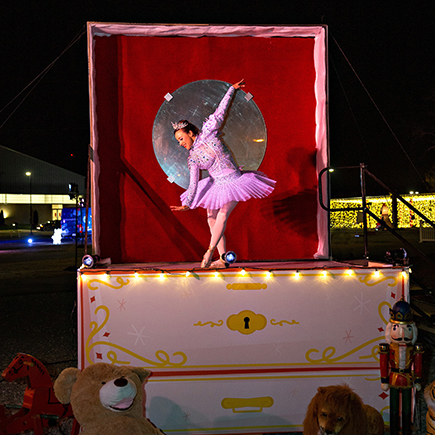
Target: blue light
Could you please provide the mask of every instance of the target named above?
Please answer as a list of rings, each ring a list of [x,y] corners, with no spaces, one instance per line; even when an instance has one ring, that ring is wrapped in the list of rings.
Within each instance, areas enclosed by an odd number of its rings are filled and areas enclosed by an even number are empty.
[[[85,255],[82,261],[84,266],[87,267],[92,267],[94,264],[94,260],[91,255]]]
[[[92,255],[86,254],[82,259],[82,267],[89,268],[95,267],[96,262],[97,264],[100,259],[101,258],[97,255]]]
[[[33,243],[33,239],[31,238],[30,238],[27,240],[28,244],[32,244]]]
[[[235,262],[237,258],[236,254],[232,251],[228,251],[228,252],[224,254],[224,259],[226,262],[231,264]]]

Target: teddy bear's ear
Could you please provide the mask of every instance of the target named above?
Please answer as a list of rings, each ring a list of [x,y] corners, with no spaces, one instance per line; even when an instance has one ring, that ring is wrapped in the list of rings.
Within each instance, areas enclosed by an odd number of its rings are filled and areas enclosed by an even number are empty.
[[[54,384],[54,391],[57,398],[62,404],[66,404],[70,403],[71,393],[74,383],[75,383],[80,372],[80,370],[76,368],[67,368],[62,371],[56,380]]]
[[[141,383],[143,383],[151,374],[151,372],[145,369],[138,367],[130,367],[129,369],[134,373],[139,376]]]

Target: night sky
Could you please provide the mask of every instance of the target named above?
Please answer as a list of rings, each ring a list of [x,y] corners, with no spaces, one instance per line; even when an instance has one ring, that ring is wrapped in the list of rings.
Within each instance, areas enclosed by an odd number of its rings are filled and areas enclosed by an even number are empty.
[[[423,182],[434,166],[435,146],[435,40],[433,27],[435,8],[434,1],[333,1],[255,0],[226,2],[125,0],[121,1],[45,0],[1,1],[0,11],[3,23],[0,27],[2,60],[0,71],[0,144],[76,172],[85,175],[89,134],[86,21],[142,23],[309,25],[327,24],[329,31],[329,98],[331,166],[357,166],[361,163],[394,190],[404,193],[414,190],[425,192],[435,191],[435,186]],[[332,187],[333,197],[359,195],[359,175],[357,170],[335,171]],[[384,190],[375,188],[369,181],[368,194],[384,194]]]

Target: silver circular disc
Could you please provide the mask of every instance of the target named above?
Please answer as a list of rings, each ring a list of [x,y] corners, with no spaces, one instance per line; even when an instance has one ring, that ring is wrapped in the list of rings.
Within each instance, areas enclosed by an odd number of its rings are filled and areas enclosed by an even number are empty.
[[[152,137],[154,150],[158,163],[171,181],[187,190],[189,183],[189,172],[187,166],[188,151],[179,145],[175,138],[171,122],[177,122],[182,119],[187,119],[200,129],[203,123],[215,110],[228,89],[229,84],[221,81],[213,80],[200,80],[184,85],[171,94],[167,94],[166,100],[161,106],[154,121]],[[265,124],[262,114],[252,98],[240,89],[236,93],[229,108],[227,117],[221,129],[221,138],[233,154],[237,164],[245,170],[257,170],[264,158],[267,142],[267,133]],[[201,176],[207,176],[206,170]]]

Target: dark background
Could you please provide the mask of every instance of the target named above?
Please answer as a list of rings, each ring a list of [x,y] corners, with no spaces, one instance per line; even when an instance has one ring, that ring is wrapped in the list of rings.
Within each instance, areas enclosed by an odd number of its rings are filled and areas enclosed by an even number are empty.
[[[366,164],[371,171],[398,193],[434,191],[435,187],[430,178],[435,152],[434,127],[435,71],[433,22],[435,3],[431,1],[326,1],[310,0],[302,2],[276,0],[228,1],[202,2],[194,0],[180,1],[166,0],[155,2],[142,0],[106,1],[102,2],[92,1],[29,0],[0,3],[0,14],[2,21],[0,28],[2,61],[0,71],[0,144],[79,173],[85,175],[89,132],[86,21],[151,23],[275,25],[328,25],[329,33],[330,165],[339,166]],[[345,170],[334,173],[332,188],[333,197],[360,195],[358,170]],[[386,193],[369,184],[369,194]]]

